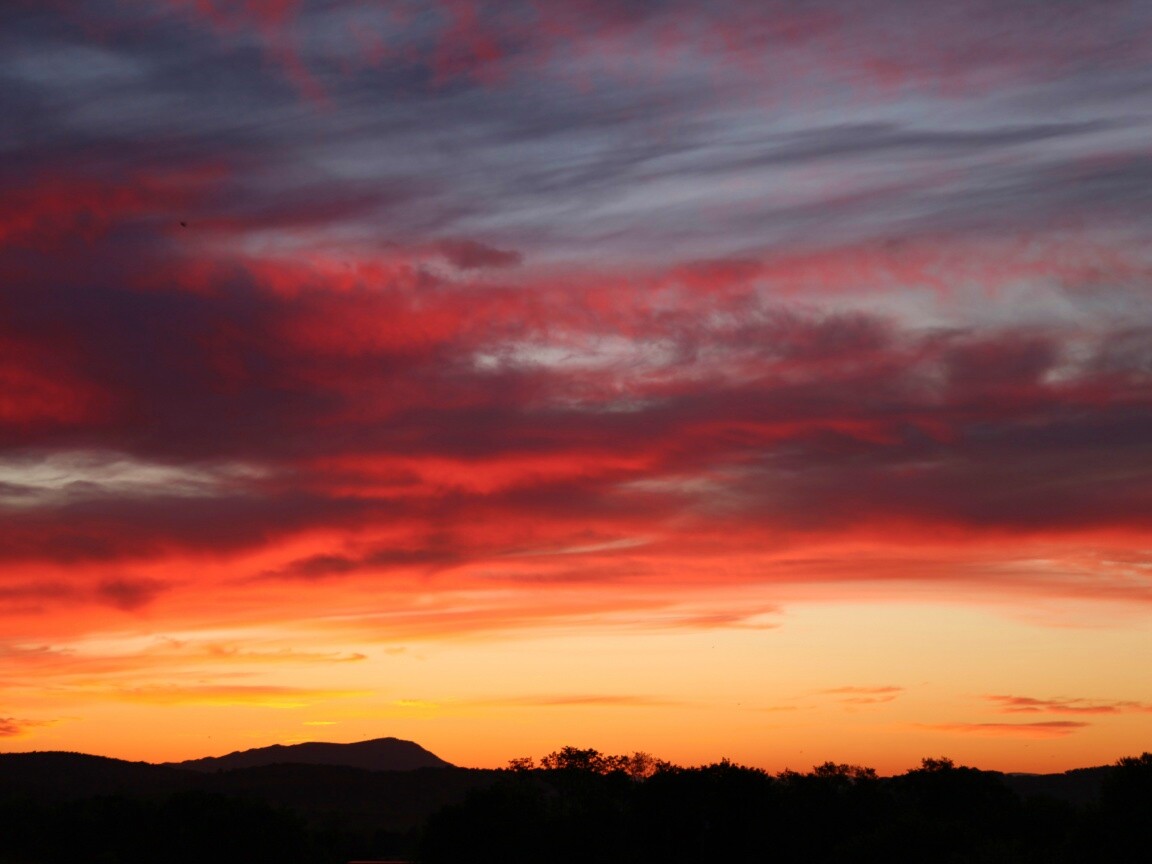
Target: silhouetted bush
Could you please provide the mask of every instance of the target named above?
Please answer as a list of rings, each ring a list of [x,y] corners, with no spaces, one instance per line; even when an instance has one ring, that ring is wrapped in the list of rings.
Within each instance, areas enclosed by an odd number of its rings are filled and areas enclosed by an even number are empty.
[[[1089,808],[1083,827],[1075,839],[1071,858],[1073,862],[1107,861],[1111,864],[1142,864],[1152,858],[1152,754],[1147,752],[1138,757],[1128,757],[1121,759],[1103,783],[1098,806]]]
[[[882,778],[869,768],[825,763],[806,773],[788,771],[774,777],[760,770],[725,762],[687,769],[662,763],[649,774],[628,773],[625,757],[608,757],[593,751],[566,747],[541,761],[517,760],[500,783],[437,815],[428,824],[422,849],[424,864],[551,862],[595,864],[747,864],[765,862],[922,864],[1060,864],[1092,860],[1134,861],[1132,848],[1150,848],[1148,813],[1152,812],[1152,756],[1123,760],[1112,771],[1099,806],[1017,794],[1001,774],[955,765],[947,759],[925,759],[921,766],[896,777]]]

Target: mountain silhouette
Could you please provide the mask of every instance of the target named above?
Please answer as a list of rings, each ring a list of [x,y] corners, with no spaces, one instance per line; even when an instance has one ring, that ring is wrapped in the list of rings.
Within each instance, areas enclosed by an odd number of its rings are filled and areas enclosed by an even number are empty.
[[[276,745],[235,752],[219,757],[208,757],[175,763],[164,763],[168,766],[202,772],[215,772],[282,764],[303,764],[350,767],[373,771],[409,771],[424,768],[446,768],[455,767],[414,742],[390,737],[347,744],[314,742],[291,745]]]
[[[1114,766],[1097,766],[1070,770],[1060,773],[1046,774],[1017,773],[1004,775],[1003,781],[1010,788],[1023,798],[1041,796],[1078,805],[1086,805],[1097,799],[1102,786],[1114,770]]]
[[[74,752],[52,751],[0,753],[0,825],[4,825],[6,801],[74,802],[106,797],[159,800],[172,795],[198,793],[261,801],[296,813],[312,826],[371,836],[378,831],[404,833],[424,823],[434,811],[463,801],[471,791],[491,786],[499,775],[499,771],[453,767],[410,742],[385,739],[378,751],[398,750],[435,761],[439,767],[387,770],[376,770],[338,765],[301,763],[295,747],[265,748],[250,753],[270,752],[269,758],[289,760],[283,763],[219,770],[201,764],[213,760],[193,760],[194,768],[136,762]],[[381,742],[369,742],[353,745],[320,745],[326,747],[360,748]],[[0,862],[5,862],[3,832],[0,828]]]

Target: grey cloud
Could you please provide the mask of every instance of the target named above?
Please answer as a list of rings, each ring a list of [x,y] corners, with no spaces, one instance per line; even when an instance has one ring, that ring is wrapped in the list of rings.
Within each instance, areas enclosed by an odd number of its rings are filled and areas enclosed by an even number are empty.
[[[902,159],[914,154],[929,157],[961,155],[991,150],[1006,151],[1013,147],[1055,139],[1072,138],[1107,131],[1117,124],[1105,121],[1085,121],[1072,123],[1042,123],[1030,125],[1011,125],[969,129],[933,129],[904,126],[890,122],[880,122],[828,127],[792,134],[781,139],[781,146],[768,149],[761,160],[748,160],[747,165],[799,162],[840,157],[874,157],[884,155]]]
[[[941,231],[1002,235],[1006,232],[1040,232],[1050,229],[1058,230],[1068,224],[1088,224],[1099,228],[1120,226],[1146,235],[1152,228],[1152,206],[1152,161],[1144,153],[1130,152],[1113,153],[1100,163],[1090,153],[1021,166],[982,166],[973,171],[972,181],[959,188],[919,195],[912,199],[925,226]]]
[[[470,240],[448,240],[439,244],[439,249],[448,261],[457,267],[468,270],[488,268],[500,268],[514,266],[522,263],[523,256],[514,250],[500,249]]]
[[[109,24],[104,41],[85,42],[55,13],[23,10],[6,44],[0,112],[21,121],[5,140],[11,166],[142,165],[180,161],[223,163],[237,174],[194,214],[198,219],[233,218],[264,228],[311,227],[332,236],[365,239],[373,232],[392,242],[482,236],[497,247],[562,254],[574,244],[594,243],[605,252],[653,258],[674,243],[688,256],[726,255],[742,250],[947,230],[994,231],[1044,228],[1056,208],[1077,208],[1081,217],[1095,220],[1094,205],[1132,201],[1125,215],[1147,229],[1147,218],[1135,191],[1148,172],[1135,167],[1096,170],[1073,179],[1051,177],[1046,147],[1059,145],[1063,159],[1131,146],[1134,103],[1125,101],[1106,113],[1088,98],[1070,103],[1058,123],[1041,114],[1036,100],[1026,120],[1011,117],[1002,94],[966,95],[955,112],[942,102],[917,106],[918,123],[901,119],[900,103],[835,100],[769,115],[733,71],[682,63],[665,79],[635,77],[583,90],[563,78],[565,58],[490,86],[463,79],[436,84],[420,63],[396,59],[341,68],[330,54],[345,19],[335,6],[307,3],[297,29],[304,61],[329,103],[312,104],[254,35],[192,26],[186,12],[166,11],[149,19],[147,32],[127,36]],[[591,3],[588,12],[633,26],[676,10],[645,4],[620,10]],[[799,201],[776,192],[797,185],[796,173],[817,162],[830,190]],[[1117,25],[1111,18],[1080,35],[1056,31],[1065,52],[1114,39]],[[1083,76],[1118,93],[1144,73],[1117,60],[1106,76],[1090,69]],[[861,162],[891,175],[851,194],[837,194],[837,177],[852,180]],[[909,167],[936,159],[964,174],[947,189]],[[431,19],[419,18],[407,46],[419,57],[429,52]],[[1055,66],[1053,85],[1074,93],[1082,73]],[[86,14],[118,17],[122,8],[88,3]],[[739,7],[722,4],[711,13],[726,21]],[[722,178],[738,185],[739,207]],[[1023,24],[1005,11],[1008,24]]]

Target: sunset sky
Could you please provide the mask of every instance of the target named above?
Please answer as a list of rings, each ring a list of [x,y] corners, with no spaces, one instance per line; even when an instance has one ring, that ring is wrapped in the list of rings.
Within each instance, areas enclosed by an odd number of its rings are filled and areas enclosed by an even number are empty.
[[[572,745],[616,753],[642,750],[687,765],[727,758],[775,771],[834,760],[900,773],[927,755],[1005,771],[1058,771],[1152,750],[1152,1],[1144,0],[868,0],[499,0],[12,0],[0,16],[0,751],[71,750],[158,762],[280,743],[408,737],[457,765],[490,766]]]

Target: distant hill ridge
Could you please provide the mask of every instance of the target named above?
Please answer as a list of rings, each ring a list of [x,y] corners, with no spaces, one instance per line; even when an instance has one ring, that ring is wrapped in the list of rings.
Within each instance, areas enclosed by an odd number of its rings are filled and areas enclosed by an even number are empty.
[[[454,767],[410,741],[388,738],[347,745],[320,743],[263,748],[184,763],[153,764],[67,751],[0,752],[0,863],[12,860],[3,853],[7,825],[6,805],[19,808],[21,801],[46,804],[45,814],[90,799],[114,798],[165,801],[171,796],[206,794],[260,801],[298,814],[314,828],[320,825],[370,837],[379,832],[408,832],[423,824],[436,810],[463,801],[473,790],[490,787],[500,775],[498,771]],[[231,768],[230,760],[239,760],[244,764]]]
[[[163,764],[167,766],[202,772],[211,772],[285,764],[303,764],[350,767],[373,771],[407,771],[425,768],[450,768],[454,766],[414,742],[393,737],[387,737],[365,741],[345,744],[321,742],[311,742],[292,745],[278,745],[233,752],[223,756],[203,758]]]
[[[186,787],[188,773],[170,767],[73,752],[55,751],[36,751],[15,753],[0,753],[0,798],[9,795],[29,795],[35,798],[81,797],[102,794],[167,794]]]
[[[407,830],[441,806],[462,800],[470,789],[490,786],[502,772],[492,770],[457,768],[409,740],[383,738],[350,744],[314,743],[259,748],[179,763],[154,764],[72,752],[51,751],[0,753],[0,799],[26,796],[35,800],[71,800],[96,795],[165,795],[195,789],[225,794],[250,795],[312,815],[340,813],[342,818],[376,824],[386,812],[390,830]],[[1038,795],[1081,805],[1097,800],[1102,786],[1116,766],[1100,766],[1050,774],[1003,774],[992,772],[1003,784],[1024,798]]]

